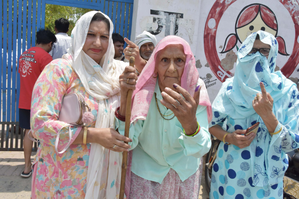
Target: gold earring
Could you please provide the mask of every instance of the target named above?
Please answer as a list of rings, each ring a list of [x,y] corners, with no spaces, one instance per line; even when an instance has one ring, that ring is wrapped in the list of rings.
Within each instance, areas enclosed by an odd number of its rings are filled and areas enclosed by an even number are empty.
[[[158,74],[156,73],[154,73],[153,76],[153,78],[157,78]]]

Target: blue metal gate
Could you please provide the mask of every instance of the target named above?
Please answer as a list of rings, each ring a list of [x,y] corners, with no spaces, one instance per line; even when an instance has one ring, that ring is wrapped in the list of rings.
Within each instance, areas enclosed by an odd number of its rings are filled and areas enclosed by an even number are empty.
[[[19,75],[17,71],[18,67],[19,57],[25,50],[35,45],[35,34],[38,29],[44,27],[45,21],[45,10],[46,4],[51,4],[99,10],[103,12],[109,16],[114,24],[114,32],[118,32],[125,37],[130,38],[131,32],[131,26],[133,11],[133,0],[2,0],[0,12],[2,27],[0,45],[2,48],[2,52],[0,58],[0,84],[1,88],[0,99],[0,150],[23,150],[23,134],[19,127],[18,112],[19,80]]]

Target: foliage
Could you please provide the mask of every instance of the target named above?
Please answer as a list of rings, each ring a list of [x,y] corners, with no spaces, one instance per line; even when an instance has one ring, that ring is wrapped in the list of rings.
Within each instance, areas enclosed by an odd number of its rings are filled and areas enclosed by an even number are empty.
[[[89,9],[79,8],[73,7],[56,5],[50,4],[46,4],[45,15],[45,29],[48,29],[55,33],[54,27],[55,25],[55,20],[60,18],[64,18],[69,20],[70,24],[69,28],[68,35],[70,35],[72,30],[73,29],[76,22],[80,17],[81,16],[87,12],[91,10]]]

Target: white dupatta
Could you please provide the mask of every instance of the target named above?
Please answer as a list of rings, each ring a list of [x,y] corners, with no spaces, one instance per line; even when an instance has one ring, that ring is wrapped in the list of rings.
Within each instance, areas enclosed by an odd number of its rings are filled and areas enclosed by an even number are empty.
[[[120,98],[118,94],[120,90],[119,79],[119,75],[123,72],[125,63],[113,59],[114,55],[114,48],[112,38],[113,24],[108,16],[98,11],[92,11],[83,15],[76,23],[75,27],[72,32],[72,45],[69,52],[73,59],[72,67],[73,67],[80,79],[87,93],[99,100],[97,118],[95,128],[114,128],[114,115],[115,109],[119,106]],[[98,144],[92,143],[89,159],[87,178],[86,194],[85,198],[91,199],[105,198],[109,199],[118,198],[120,187],[122,153],[111,151]],[[109,42],[108,48],[99,65],[94,60],[84,53],[82,49],[85,42],[90,23],[92,18],[97,13],[101,13],[110,21]]]

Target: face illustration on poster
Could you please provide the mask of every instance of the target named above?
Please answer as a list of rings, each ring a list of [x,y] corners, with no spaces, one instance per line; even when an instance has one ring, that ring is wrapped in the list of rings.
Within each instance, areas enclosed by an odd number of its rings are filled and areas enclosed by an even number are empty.
[[[203,34],[204,58],[202,54],[197,57],[202,58],[202,64],[206,60],[208,67],[212,72],[214,76],[218,79],[217,84],[209,89],[210,96],[213,100],[218,91],[222,83],[227,78],[233,76],[237,60],[236,53],[244,40],[250,34],[259,30],[263,30],[268,32],[275,36],[279,46],[279,52],[277,60],[276,70],[281,70],[284,75],[293,81],[298,84],[298,69],[299,57],[294,55],[299,52],[299,45],[298,41],[299,35],[299,22],[296,17],[299,13],[299,8],[296,2],[290,1],[246,1],[232,0],[230,1],[215,1],[209,4],[210,8],[205,20],[204,35]]]
[[[132,31],[132,36],[146,30],[156,35],[158,41],[168,35],[177,35],[188,41],[195,56],[196,60],[196,65],[199,71],[201,77],[205,82],[211,101],[213,101],[225,79],[233,76],[237,60],[237,52],[242,43],[248,35],[259,30],[264,30],[274,35],[279,45],[279,53],[277,59],[276,70],[281,70],[283,74],[298,85],[299,73],[299,56],[295,56],[299,51],[299,20],[297,16],[299,15],[299,7],[297,1],[266,0],[250,0],[246,1],[236,0],[223,0],[205,1],[195,0],[182,4],[179,0],[175,0],[170,5],[169,1],[152,1],[146,0],[138,5],[137,13],[133,13],[137,26]]]

